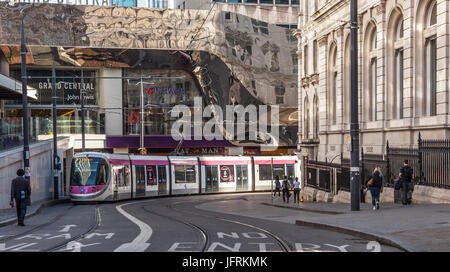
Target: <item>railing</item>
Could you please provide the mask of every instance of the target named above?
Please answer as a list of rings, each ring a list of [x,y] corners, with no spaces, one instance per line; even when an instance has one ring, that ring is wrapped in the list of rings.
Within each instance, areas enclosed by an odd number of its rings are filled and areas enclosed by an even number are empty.
[[[362,149],[360,161],[360,180],[363,187],[375,168],[380,168],[382,173],[384,187],[394,187],[395,181],[399,178],[400,168],[404,165],[404,161],[408,159],[408,163],[413,169],[413,184],[420,184],[428,186],[441,188],[450,189],[450,139],[438,140],[423,140],[419,133],[418,148],[408,148],[390,147],[388,141],[386,144],[386,154],[366,154]],[[341,190],[346,191],[350,191],[350,160],[342,158],[341,154],[341,164],[330,164],[326,162],[309,161],[305,164],[306,172],[306,185],[312,187],[331,192],[334,187],[334,192]],[[334,171],[336,174],[336,181],[333,177]],[[335,181],[336,185],[333,185]]]
[[[441,188],[450,189],[450,139],[440,140],[422,140],[419,135],[418,163],[419,163],[419,174],[420,184]]]

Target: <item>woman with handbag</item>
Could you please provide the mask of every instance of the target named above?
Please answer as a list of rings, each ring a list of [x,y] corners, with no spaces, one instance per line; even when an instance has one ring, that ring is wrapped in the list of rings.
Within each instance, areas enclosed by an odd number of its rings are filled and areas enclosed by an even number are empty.
[[[382,175],[381,170],[378,166],[377,168],[375,168],[371,177],[367,183],[367,187],[368,187],[370,191],[372,196],[372,200],[373,210],[375,210],[379,209],[380,198],[380,194],[382,185]]]

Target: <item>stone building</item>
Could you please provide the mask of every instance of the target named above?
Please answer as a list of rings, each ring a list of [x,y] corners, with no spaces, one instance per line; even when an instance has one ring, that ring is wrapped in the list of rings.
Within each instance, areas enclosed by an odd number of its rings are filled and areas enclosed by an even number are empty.
[[[449,120],[449,81],[450,77],[449,60],[450,49],[449,44],[450,0],[419,0],[415,1],[393,0],[360,0],[358,4],[358,77],[360,137],[360,145],[366,153],[384,154],[387,140],[391,146],[411,147],[416,145],[419,131],[424,139],[441,139],[450,137]],[[332,0],[301,1],[299,21],[299,28],[295,33],[298,39],[299,73],[299,149],[308,154],[310,159],[339,162],[341,153],[345,159],[350,157],[348,146],[350,129],[350,1]]]

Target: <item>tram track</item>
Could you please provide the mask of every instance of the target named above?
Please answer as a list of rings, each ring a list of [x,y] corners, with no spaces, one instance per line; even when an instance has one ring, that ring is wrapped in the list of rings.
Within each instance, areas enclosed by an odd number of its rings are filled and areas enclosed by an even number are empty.
[[[68,245],[78,241],[82,239],[87,235],[91,233],[97,229],[99,227],[101,220],[99,208],[97,203],[95,208],[94,219],[90,226],[89,226],[88,230],[65,241],[53,246],[47,248],[41,251],[48,252],[52,252],[59,251],[65,248],[68,248]]]
[[[178,208],[173,207],[174,205],[178,205],[182,203],[193,203],[190,201],[186,201],[182,202],[178,202],[173,204],[166,205],[166,207],[172,210],[179,212],[179,213],[190,214],[206,218],[213,218],[213,219],[222,221],[248,227],[259,231],[263,232],[268,235],[278,243],[278,245],[282,251],[287,252],[291,251],[294,249],[293,248],[290,244],[286,242],[276,234],[270,231],[253,225],[238,221],[239,220],[233,220],[222,218],[215,216],[206,215],[189,211],[177,209]],[[229,200],[243,200],[240,198],[238,199],[226,199]],[[210,201],[202,201],[204,202],[199,202],[202,203],[206,203]]]
[[[201,233],[201,235],[203,238],[203,245],[201,249],[201,252],[204,252],[206,249],[208,245],[209,240],[207,232],[197,225],[190,222],[185,221],[175,218],[165,215],[159,213],[154,211],[150,211],[149,208],[148,210],[144,204],[141,208],[146,212],[161,217],[180,223],[189,227]]]
[[[69,211],[75,206],[71,206],[66,210],[60,213],[49,221],[47,222],[34,227],[33,228],[21,233],[12,235],[7,237],[3,238],[0,239],[0,243],[2,243],[27,235],[35,232],[46,227],[51,225],[55,223],[63,217],[68,214],[68,210]]]

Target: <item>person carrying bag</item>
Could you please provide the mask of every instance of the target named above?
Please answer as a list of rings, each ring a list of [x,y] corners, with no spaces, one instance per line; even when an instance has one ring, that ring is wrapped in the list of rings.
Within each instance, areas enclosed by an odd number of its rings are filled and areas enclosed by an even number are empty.
[[[372,201],[373,209],[374,211],[379,209],[380,205],[380,196],[382,184],[382,177],[381,170],[379,167],[375,168],[371,177],[367,182],[367,186],[371,193],[372,197]]]

